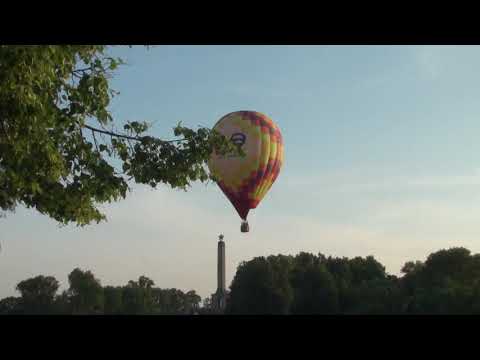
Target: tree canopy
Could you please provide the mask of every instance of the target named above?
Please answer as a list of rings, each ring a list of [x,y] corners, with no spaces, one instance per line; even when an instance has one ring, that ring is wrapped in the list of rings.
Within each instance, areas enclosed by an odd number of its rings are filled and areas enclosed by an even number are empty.
[[[440,250],[429,255],[425,262],[419,261],[408,261],[402,268],[403,277],[386,274],[384,266],[372,257],[336,258],[302,252],[295,256],[286,256],[282,255],[256,258],[240,264],[231,285],[226,312],[230,314],[272,314],[276,313],[291,314],[461,314],[480,313],[480,255],[473,255],[466,248],[453,248]]]
[[[53,276],[44,276],[41,275],[22,281],[15,288],[20,292],[21,296],[20,300],[18,304],[23,311],[34,314],[41,313],[50,313],[53,309],[54,302],[56,293],[59,287],[59,283]]]
[[[73,223],[83,225],[104,220],[106,216],[97,208],[100,204],[125,198],[131,181],[155,187],[160,183],[176,188],[186,189],[192,181],[208,181],[210,176],[205,166],[205,162],[214,149],[221,153],[239,150],[221,135],[207,128],[191,129],[177,124],[173,133],[175,139],[165,140],[147,135],[150,125],[145,121],[120,121],[112,117],[109,107],[112,97],[119,94],[109,86],[113,75],[124,62],[109,55],[109,47],[101,45],[47,45],[25,46],[0,45],[0,210],[13,211],[19,203],[34,209],[64,224]]]
[[[387,274],[384,266],[372,257],[341,258],[303,252],[293,256],[280,255],[254,258],[239,265],[232,281],[227,299],[226,314],[476,314],[480,314],[480,254],[472,254],[465,247],[440,250],[429,255],[425,261],[407,261],[402,269],[403,275],[399,277]],[[63,314],[150,315],[217,314],[221,313],[209,297],[203,299],[193,290],[185,292],[174,288],[158,288],[152,279],[144,275],[135,280],[130,280],[123,286],[103,286],[91,271],[76,268],[69,275],[69,288],[58,295],[59,283],[54,277],[40,275],[20,282],[16,288],[21,295],[17,297],[10,296],[0,300],[0,314]]]
[[[143,275],[136,280],[129,280],[125,286],[102,286],[100,282],[91,271],[75,268],[68,276],[69,288],[58,294],[59,282],[52,276],[38,276],[21,281],[15,289],[21,294],[17,297],[11,296],[0,300],[0,315],[45,314],[80,315],[181,315],[195,313],[198,309],[202,298],[194,290],[184,291],[177,289],[164,289],[155,287],[153,280]]]

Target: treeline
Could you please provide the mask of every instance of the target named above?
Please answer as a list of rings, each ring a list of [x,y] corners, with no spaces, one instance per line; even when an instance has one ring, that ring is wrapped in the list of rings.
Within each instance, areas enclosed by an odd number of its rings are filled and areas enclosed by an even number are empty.
[[[295,256],[287,256],[281,255],[255,258],[250,261],[241,263],[232,282],[226,312],[228,314],[469,314],[480,313],[480,254],[473,255],[466,248],[454,248],[433,253],[425,261],[407,262],[402,269],[402,277],[387,274],[383,265],[370,256],[365,258],[357,257],[351,259],[330,257],[303,252]]]
[[[154,287],[154,282],[146,276],[142,276],[136,281],[131,280],[124,286],[107,286],[103,287],[91,271],[86,271],[76,268],[68,275],[69,288],[58,295],[59,283],[53,276],[38,276],[19,282],[15,289],[20,293],[20,297],[8,297],[0,300],[0,314],[9,314],[13,315],[24,314],[101,314],[120,315],[124,314],[161,315],[170,315],[191,314],[196,312],[202,299],[193,290],[185,293],[177,289],[163,289]]]
[[[384,266],[372,257],[339,258],[302,252],[295,256],[281,255],[255,258],[239,265],[230,287],[225,314],[480,314],[480,254],[473,255],[466,248],[452,248],[431,253],[425,261],[407,262],[401,270],[402,275],[398,277],[386,273]],[[152,315],[215,314],[220,313],[208,296],[200,307],[201,298],[192,290],[185,293],[177,289],[159,289],[149,277],[142,276],[136,281],[131,280],[124,286],[102,286],[91,271],[83,271],[77,268],[68,275],[69,289],[58,294],[59,282],[52,276],[39,276],[22,281],[17,286],[20,297],[7,297],[0,301],[0,314],[148,314]]]

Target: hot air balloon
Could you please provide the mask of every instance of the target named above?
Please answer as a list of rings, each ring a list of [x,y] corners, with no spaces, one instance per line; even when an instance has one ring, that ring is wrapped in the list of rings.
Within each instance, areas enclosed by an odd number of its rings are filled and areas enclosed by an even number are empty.
[[[283,142],[281,133],[279,128],[270,118],[263,114],[255,111],[236,111],[223,116],[212,128],[229,139],[243,150],[245,156],[235,155],[221,155],[213,153],[208,163],[209,168],[218,185],[237,211],[242,220],[241,232],[249,232],[249,227],[246,217],[251,209],[255,209],[271,187],[278,175],[283,162]]]

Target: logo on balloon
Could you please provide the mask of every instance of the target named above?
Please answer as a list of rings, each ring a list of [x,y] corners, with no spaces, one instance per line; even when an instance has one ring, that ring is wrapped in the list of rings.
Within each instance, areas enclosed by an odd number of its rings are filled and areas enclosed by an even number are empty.
[[[244,145],[246,141],[246,137],[245,134],[241,133],[233,133],[230,139],[233,143],[239,147],[243,146]]]
[[[238,147],[239,151],[241,147],[245,144],[246,140],[246,135],[242,133],[235,133],[231,135],[230,141],[231,141]],[[234,158],[239,157],[239,155],[233,154],[234,155],[230,155],[227,157]]]

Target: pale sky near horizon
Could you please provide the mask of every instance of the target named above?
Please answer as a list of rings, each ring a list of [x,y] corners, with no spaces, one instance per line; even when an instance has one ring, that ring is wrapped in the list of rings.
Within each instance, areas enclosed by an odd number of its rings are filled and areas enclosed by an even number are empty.
[[[432,251],[461,245],[476,253],[480,252],[480,100],[480,46],[157,46],[149,49],[136,47],[115,47],[110,53],[123,57],[129,64],[120,68],[111,84],[122,93],[113,100],[111,109],[118,121],[131,120],[155,121],[152,134],[171,139],[173,126],[179,121],[190,126],[213,126],[222,115],[237,110],[257,110],[271,117],[281,128],[285,145],[285,164],[276,182],[261,204],[249,214],[250,234],[239,233],[240,218],[216,185],[195,184],[188,193],[161,186],[156,190],[136,185],[125,201],[103,206],[109,221],[82,228],[74,226],[60,227],[51,219],[21,207],[0,220],[0,298],[17,294],[14,289],[19,281],[41,274],[55,276],[66,288],[68,274],[76,267],[93,271],[103,285],[124,285],[130,280],[146,274],[161,288],[195,289],[203,298],[214,292],[216,285],[216,244],[219,233],[225,234],[228,286],[240,261],[272,254],[295,254],[301,251],[348,257],[372,255],[396,275],[407,260],[424,260]]]

